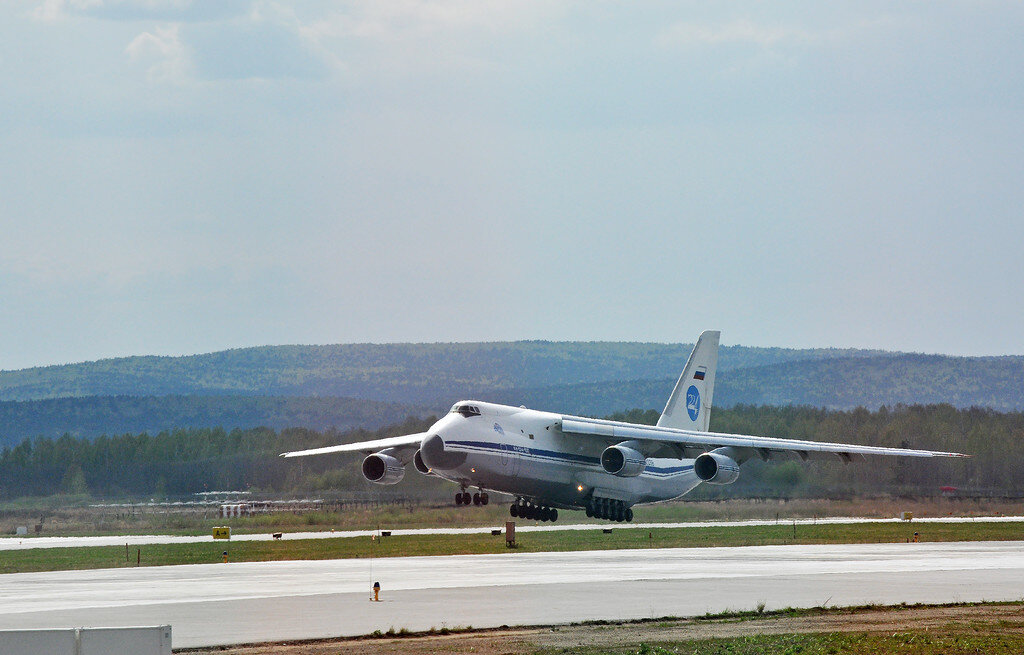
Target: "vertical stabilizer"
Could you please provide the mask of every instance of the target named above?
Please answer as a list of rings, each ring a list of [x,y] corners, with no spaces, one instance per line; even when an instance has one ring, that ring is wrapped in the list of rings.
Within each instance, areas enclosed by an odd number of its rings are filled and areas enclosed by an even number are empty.
[[[707,431],[709,428],[720,335],[720,331],[705,331],[700,336],[680,376],[657,424],[660,427]]]

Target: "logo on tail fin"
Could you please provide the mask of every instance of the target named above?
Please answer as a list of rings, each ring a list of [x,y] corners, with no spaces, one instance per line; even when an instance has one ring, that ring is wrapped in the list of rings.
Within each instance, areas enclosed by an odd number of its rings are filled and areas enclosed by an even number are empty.
[[[698,389],[692,384],[687,391],[687,400],[686,404],[688,415],[692,421],[697,421],[700,410],[700,395]]]

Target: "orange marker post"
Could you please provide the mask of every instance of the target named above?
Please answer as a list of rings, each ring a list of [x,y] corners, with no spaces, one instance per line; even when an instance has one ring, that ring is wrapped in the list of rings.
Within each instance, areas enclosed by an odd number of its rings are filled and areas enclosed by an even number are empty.
[[[373,597],[374,602],[380,602],[379,596],[380,588],[380,582],[374,582],[373,589],[374,595],[374,599]]]

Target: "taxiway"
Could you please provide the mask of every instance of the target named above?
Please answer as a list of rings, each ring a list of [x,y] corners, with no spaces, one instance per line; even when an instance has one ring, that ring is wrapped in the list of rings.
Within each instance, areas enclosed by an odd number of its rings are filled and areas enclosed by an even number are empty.
[[[897,518],[828,517],[796,519],[676,522],[668,523],[610,523],[561,524],[527,523],[521,519],[517,521],[516,532],[571,531],[613,529],[658,529],[792,525],[888,523],[906,523]],[[212,535],[157,535],[52,536],[0,537],[0,551],[44,548],[102,546],[138,546],[160,544],[213,542]],[[388,529],[393,536],[416,535],[430,535],[487,534],[493,529],[501,529],[503,525],[461,528]],[[379,530],[284,532],[281,538],[286,540],[367,537],[380,534]],[[1024,522],[1023,516],[988,516],[984,517],[930,517],[913,519],[913,523],[968,523],[991,522]],[[272,539],[271,532],[233,534],[230,541],[267,541]]]

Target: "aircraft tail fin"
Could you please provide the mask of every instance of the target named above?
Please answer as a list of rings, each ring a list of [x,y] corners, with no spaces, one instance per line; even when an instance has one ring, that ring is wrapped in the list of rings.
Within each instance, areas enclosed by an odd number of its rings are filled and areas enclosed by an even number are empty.
[[[709,428],[720,336],[720,331],[705,331],[700,336],[693,349],[656,426],[707,432]]]

